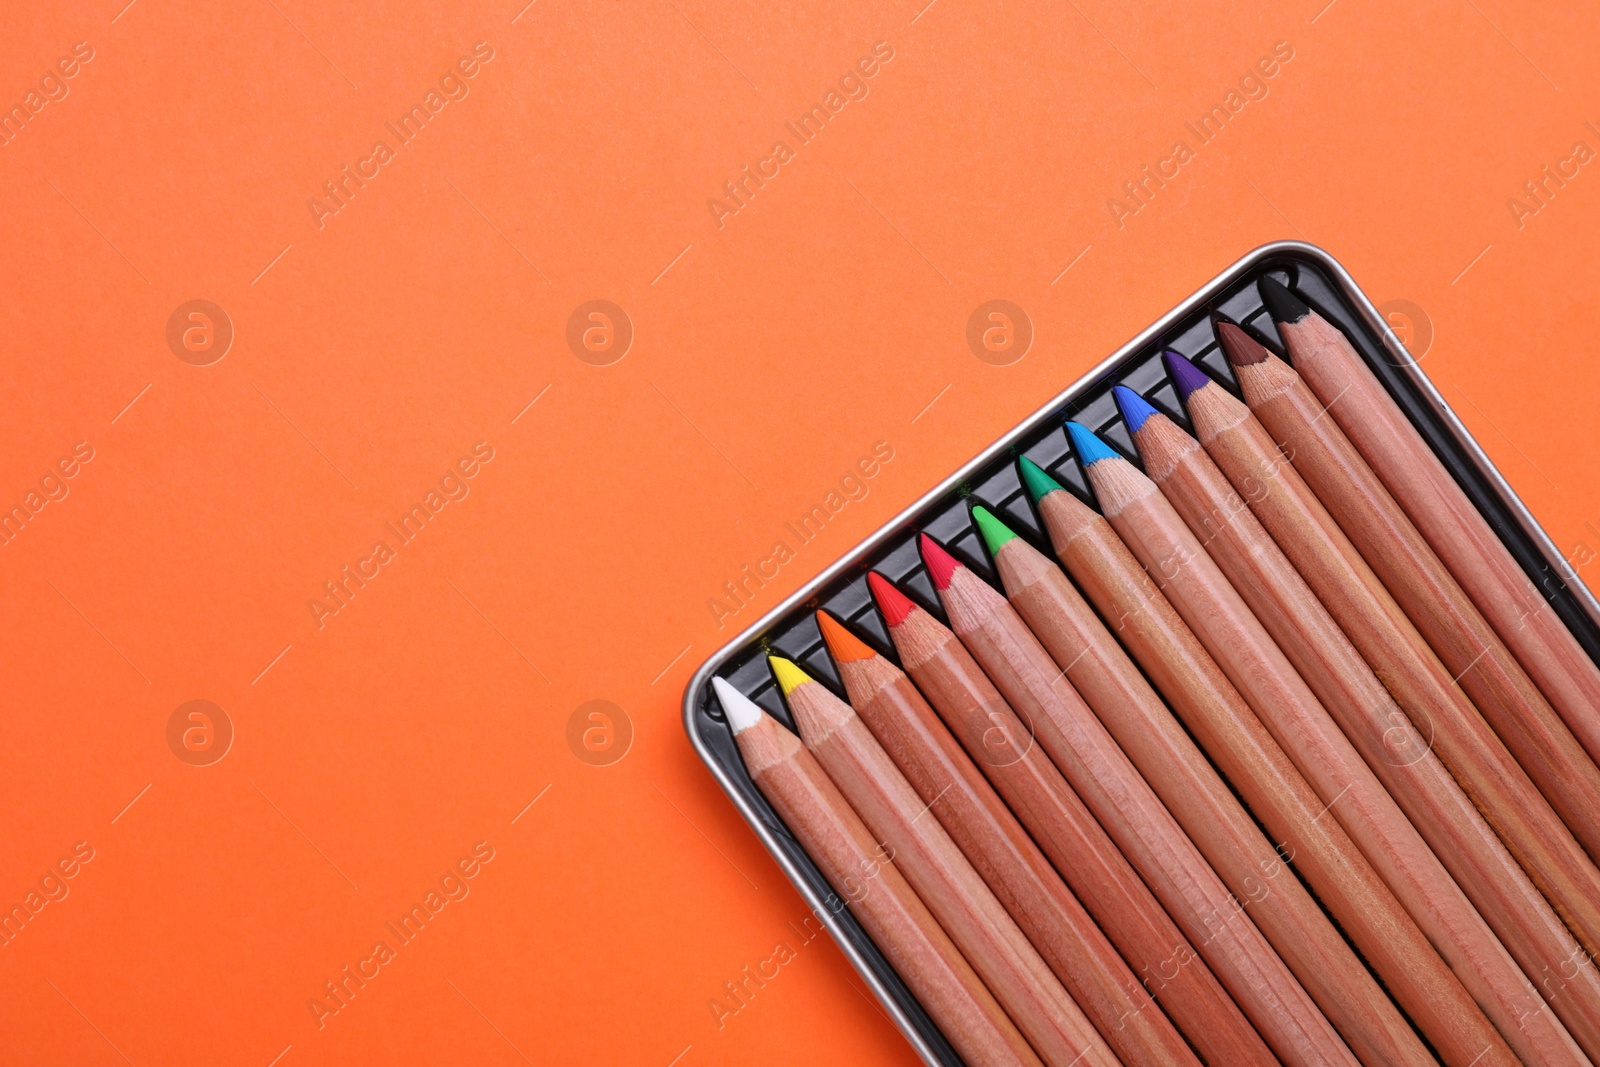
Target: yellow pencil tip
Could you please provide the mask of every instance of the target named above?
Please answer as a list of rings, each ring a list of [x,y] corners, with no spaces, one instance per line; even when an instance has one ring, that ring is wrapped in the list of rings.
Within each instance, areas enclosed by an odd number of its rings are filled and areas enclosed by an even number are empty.
[[[769,655],[769,663],[785,698],[800,686],[813,680],[797,665],[784,657]]]

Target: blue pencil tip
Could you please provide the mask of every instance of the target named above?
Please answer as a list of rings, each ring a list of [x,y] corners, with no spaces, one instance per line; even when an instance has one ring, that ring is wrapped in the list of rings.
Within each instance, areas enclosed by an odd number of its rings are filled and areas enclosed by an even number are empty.
[[[1114,385],[1113,394],[1119,410],[1131,433],[1137,433],[1148,419],[1158,412],[1136,392],[1122,385]]]
[[[1076,422],[1069,421],[1066,425],[1072,444],[1082,463],[1085,467],[1106,459],[1119,458],[1117,453],[1091,431]]]

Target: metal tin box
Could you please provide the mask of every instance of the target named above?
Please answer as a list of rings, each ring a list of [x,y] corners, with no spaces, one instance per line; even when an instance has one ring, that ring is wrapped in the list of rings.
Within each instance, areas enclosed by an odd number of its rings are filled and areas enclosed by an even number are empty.
[[[962,1062],[754,786],[710,689],[711,677],[723,677],[792,729],[793,724],[765,664],[765,650],[778,651],[842,694],[813,617],[815,608],[827,608],[893,658],[893,648],[865,585],[865,573],[876,568],[940,618],[944,617],[916,549],[915,534],[926,529],[967,565],[993,582],[995,575],[969,515],[969,504],[981,502],[1048,553],[1048,544],[1018,476],[1014,457],[1025,454],[1086,500],[1093,501],[1062,426],[1069,416],[1094,430],[1137,464],[1137,456],[1111,396],[1111,384],[1125,384],[1187,429],[1188,422],[1159,356],[1168,347],[1192,358],[1237,392],[1236,383],[1213,335],[1209,317],[1213,309],[1271,339],[1277,336],[1253,283],[1264,274],[1285,282],[1344,332],[1592,657],[1600,655],[1600,607],[1348,273],[1323,250],[1301,242],[1278,242],[1258,248],[1236,262],[800,588],[710,657],[692,676],[684,696],[684,726],[696,751],[926,1062],[945,1066]]]

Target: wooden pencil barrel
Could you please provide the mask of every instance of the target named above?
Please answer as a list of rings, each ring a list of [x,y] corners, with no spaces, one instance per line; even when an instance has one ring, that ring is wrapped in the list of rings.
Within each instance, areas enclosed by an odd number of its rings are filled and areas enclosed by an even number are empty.
[[[757,724],[736,734],[735,740],[758,789],[762,792],[957,1052],[969,1063],[1043,1067],[1030,1046],[968,963],[892,863],[812,755],[775,720],[764,716]]]

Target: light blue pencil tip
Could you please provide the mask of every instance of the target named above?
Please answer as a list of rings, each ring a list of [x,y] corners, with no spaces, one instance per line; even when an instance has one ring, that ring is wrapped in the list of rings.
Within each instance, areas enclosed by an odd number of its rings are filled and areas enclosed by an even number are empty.
[[[1069,421],[1066,425],[1073,447],[1085,467],[1106,459],[1119,458],[1117,453],[1091,431],[1076,422]]]

